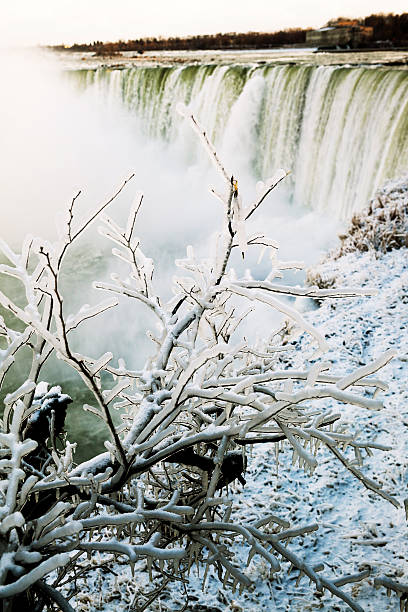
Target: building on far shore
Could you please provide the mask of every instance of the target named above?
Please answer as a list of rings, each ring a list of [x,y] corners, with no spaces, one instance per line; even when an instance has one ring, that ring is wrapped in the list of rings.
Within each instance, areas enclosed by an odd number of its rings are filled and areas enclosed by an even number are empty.
[[[361,46],[365,46],[368,42],[372,40],[373,34],[373,28],[360,25],[358,20],[350,20],[341,18],[330,22],[324,27],[319,29],[306,32],[306,44],[317,47],[322,49],[327,48],[327,49],[340,47],[341,48],[357,48]]]

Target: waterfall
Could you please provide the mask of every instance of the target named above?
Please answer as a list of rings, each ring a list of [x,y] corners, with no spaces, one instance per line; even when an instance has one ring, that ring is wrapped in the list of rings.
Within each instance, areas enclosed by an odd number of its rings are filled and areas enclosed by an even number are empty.
[[[263,179],[273,174],[276,168],[283,167],[292,171],[291,178],[286,184],[287,195],[292,201],[337,218],[346,218],[365,205],[376,189],[388,179],[405,174],[408,164],[408,70],[378,66],[330,66],[283,64],[266,65],[253,66],[233,65],[199,65],[135,67],[120,69],[79,70],[71,73],[84,88],[93,88],[97,94],[113,102],[119,101],[138,117],[147,136],[173,143],[179,138],[181,126],[175,109],[180,101],[190,107],[217,147],[231,162],[230,167],[236,169],[247,163],[255,179]]]

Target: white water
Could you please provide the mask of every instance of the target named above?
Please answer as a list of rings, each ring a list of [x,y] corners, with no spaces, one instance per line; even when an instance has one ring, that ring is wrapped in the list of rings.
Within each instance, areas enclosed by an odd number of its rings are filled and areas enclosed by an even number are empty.
[[[396,178],[405,173],[408,163],[408,70],[377,66],[363,67],[270,64],[263,66],[221,65],[166,66],[87,70],[76,73],[75,77],[86,88],[94,88],[99,99],[122,102],[142,124],[144,131],[149,137],[172,143],[173,148],[180,139],[180,125],[174,109],[180,101],[187,104],[205,127],[234,172],[259,178],[270,176],[276,167],[286,167],[293,172],[286,186],[287,197],[296,203],[343,220],[365,205],[374,192],[387,178]]]

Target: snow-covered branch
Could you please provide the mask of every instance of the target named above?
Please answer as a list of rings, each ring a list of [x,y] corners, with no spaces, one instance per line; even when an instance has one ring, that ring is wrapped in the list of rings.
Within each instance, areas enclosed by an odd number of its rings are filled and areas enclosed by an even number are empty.
[[[358,287],[321,290],[314,287],[301,288],[270,282],[284,270],[300,268],[299,262],[278,262],[276,242],[260,233],[248,234],[246,222],[287,174],[283,171],[263,185],[254,201],[245,206],[235,177],[227,172],[208,136],[193,116],[184,111],[224,181],[225,192],[217,197],[223,204],[223,219],[210,254],[200,259],[189,245],[185,258],[176,261],[179,274],[175,279],[172,299],[166,300],[157,286],[152,259],[146,256],[140,239],[134,235],[143,198],[138,193],[123,228],[106,211],[130,179],[124,182],[115,195],[77,226],[73,198],[61,242],[54,244],[29,237],[18,256],[3,241],[0,246],[7,263],[0,265],[0,274],[12,276],[22,289],[18,299],[0,291],[0,304],[8,316],[0,319],[0,384],[9,384],[0,439],[0,598],[27,603],[33,596],[39,603],[48,586],[51,599],[63,576],[75,575],[76,561],[95,552],[126,556],[131,564],[146,557],[149,569],[156,560],[163,576],[185,581],[192,564],[214,565],[223,584],[247,589],[252,581],[234,557],[231,541],[240,536],[249,548],[248,562],[256,555],[263,559],[275,574],[291,564],[313,581],[319,591],[327,589],[354,610],[362,610],[341,587],[367,577],[363,571],[333,581],[316,573],[315,569],[283,544],[314,531],[318,526],[293,527],[282,517],[272,515],[251,520],[239,518],[225,489],[237,481],[244,486],[248,444],[285,444],[293,449],[293,458],[311,477],[320,460],[319,448],[324,448],[369,490],[398,507],[396,498],[367,476],[361,467],[361,449],[387,451],[387,445],[365,440],[337,425],[340,415],[352,406],[375,411],[383,409],[377,395],[387,384],[372,376],[393,358],[392,350],[347,374],[332,372],[332,364],[322,359],[328,347],[326,339],[286,298],[303,296],[318,299],[369,296],[372,290]],[[111,350],[95,355],[82,355],[72,344],[72,333],[103,314],[107,316],[118,304],[116,297],[69,314],[60,276],[76,239],[98,219],[103,223],[101,234],[115,245],[112,251],[122,271],[93,284],[95,289],[141,302],[153,312],[159,329],[149,333],[154,345],[145,366],[137,371],[128,369],[123,358],[115,367]],[[106,451],[77,466],[74,462],[77,442],[64,439],[65,418],[72,399],[57,386],[50,388],[41,379],[44,364],[53,353],[76,373],[93,397],[84,407],[106,426]],[[247,247],[272,250],[271,269],[258,281],[232,268],[231,253],[237,246],[245,258]],[[309,335],[319,355],[306,356],[303,369],[288,367],[281,355],[291,348],[286,331],[290,327]],[[263,303],[289,321],[274,331],[266,318],[260,340],[245,321]],[[31,355],[24,382],[13,385],[17,355],[28,349]],[[49,574],[62,566],[52,587],[44,581]],[[112,406],[121,411],[122,422],[117,426],[111,414]],[[358,470],[348,455],[350,449],[360,462]]]

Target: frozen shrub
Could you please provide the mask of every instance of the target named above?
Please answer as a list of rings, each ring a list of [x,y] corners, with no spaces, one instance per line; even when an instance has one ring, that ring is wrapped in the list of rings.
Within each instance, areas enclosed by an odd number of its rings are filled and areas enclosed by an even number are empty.
[[[340,235],[341,246],[333,253],[335,259],[349,252],[358,251],[376,251],[385,252],[398,248],[408,247],[408,178],[395,182],[390,182],[378,191],[367,207],[359,213],[354,214],[346,234]]]
[[[237,515],[226,486],[236,479],[245,484],[246,445],[267,443],[291,445],[294,459],[310,475],[318,465],[318,447],[326,447],[366,488],[397,506],[396,499],[363,473],[347,449],[361,459],[361,450],[387,450],[379,444],[356,441],[355,436],[334,427],[340,415],[333,410],[336,403],[353,404],[364,410],[381,410],[382,404],[376,395],[385,385],[372,375],[394,356],[391,351],[346,376],[330,371],[330,363],[320,360],[327,347],[325,338],[292,307],[285,297],[307,296],[320,299],[370,294],[366,289],[321,289],[292,287],[275,280],[292,265],[278,261],[276,243],[259,232],[248,235],[246,223],[286,174],[282,172],[261,186],[255,201],[244,206],[234,177],[226,172],[210,142],[193,117],[188,117],[224,180],[225,190],[217,196],[225,214],[211,254],[199,259],[190,245],[184,258],[176,262],[181,274],[175,279],[172,299],[163,301],[156,286],[153,261],[145,256],[135,230],[142,197],[137,197],[123,229],[105,211],[110,201],[78,225],[73,198],[63,239],[54,245],[36,238],[26,238],[20,255],[1,243],[7,262],[0,267],[0,272],[18,279],[24,293],[24,303],[15,301],[0,291],[0,305],[8,314],[7,324],[1,319],[0,383],[10,379],[18,352],[30,350],[32,357],[24,383],[6,396],[0,441],[0,595],[4,610],[54,608],[69,612],[71,591],[63,597],[61,587],[99,562],[95,552],[110,553],[127,559],[130,566],[143,557],[155,581],[142,609],[146,609],[169,580],[186,580],[192,564],[204,565],[204,583],[210,566],[215,566],[220,582],[233,590],[250,588],[252,582],[235,557],[232,542],[241,539],[250,559],[258,554],[274,574],[292,568],[313,582],[318,592],[329,591],[356,611],[362,610],[343,586],[367,578],[370,570],[354,573],[346,569],[343,577],[332,580],[290,548],[290,540],[316,531],[316,523],[293,527],[280,516],[266,512],[262,517]],[[156,316],[157,330],[149,333],[155,348],[142,371],[130,370],[122,359],[115,365],[111,352],[93,356],[80,354],[72,348],[71,333],[87,320],[116,307],[118,295],[142,302]],[[70,316],[65,312],[60,280],[67,250],[96,217],[103,223],[102,234],[116,245],[112,252],[128,268],[123,276],[113,275],[112,282],[96,282],[94,288],[114,296],[96,306],[86,306]],[[41,380],[43,366],[52,352],[73,369],[92,392],[93,402],[85,407],[105,424],[109,439],[105,442],[106,452],[76,466],[74,441],[57,444],[71,399],[58,387],[50,388]],[[280,367],[276,355],[293,348],[282,341],[281,330],[268,330],[261,341],[246,339],[240,332],[240,325],[248,313],[248,303],[255,310],[260,303],[280,312],[293,324],[310,335],[316,346],[314,361],[300,370]],[[241,279],[231,267],[230,256],[235,248],[244,256],[248,249],[265,249],[272,255],[268,277],[256,281],[247,273]],[[115,427],[112,409],[121,409],[122,424]]]
[[[344,234],[339,235],[340,245],[326,256],[322,261],[323,265],[307,270],[306,281],[308,285],[326,289],[336,286],[336,279],[329,267],[323,264],[335,260],[349,253],[357,251],[364,252],[372,252],[374,255],[387,252],[393,249],[408,248],[408,178],[399,180],[387,183],[384,188],[378,191],[367,207],[359,213],[354,214],[348,228]]]

